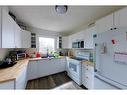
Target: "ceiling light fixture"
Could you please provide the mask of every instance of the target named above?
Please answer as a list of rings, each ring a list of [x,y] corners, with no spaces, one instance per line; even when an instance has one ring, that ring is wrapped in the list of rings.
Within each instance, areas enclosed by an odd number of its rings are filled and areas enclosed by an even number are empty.
[[[56,4],[55,9],[58,14],[65,14],[67,11],[68,10],[68,6],[66,5],[57,5]]]

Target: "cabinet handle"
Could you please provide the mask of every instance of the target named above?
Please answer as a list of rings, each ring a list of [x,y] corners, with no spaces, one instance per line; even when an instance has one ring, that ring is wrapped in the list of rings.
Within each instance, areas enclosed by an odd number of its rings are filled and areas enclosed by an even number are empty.
[[[89,68],[85,69],[88,70],[88,69]]]
[[[109,29],[112,30],[113,30],[113,28]]]

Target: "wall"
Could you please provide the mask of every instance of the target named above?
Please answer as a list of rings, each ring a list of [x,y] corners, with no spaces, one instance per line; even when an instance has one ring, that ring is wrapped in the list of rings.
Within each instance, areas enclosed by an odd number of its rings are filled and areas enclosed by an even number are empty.
[[[55,38],[55,49],[57,49],[57,38],[59,34],[59,33],[52,31],[50,31],[42,29],[32,27],[28,27],[27,30],[33,33],[36,33],[37,36],[36,41],[37,50],[39,47],[39,38],[40,36],[45,37]]]
[[[0,48],[0,60],[4,59],[8,53],[9,49]]]

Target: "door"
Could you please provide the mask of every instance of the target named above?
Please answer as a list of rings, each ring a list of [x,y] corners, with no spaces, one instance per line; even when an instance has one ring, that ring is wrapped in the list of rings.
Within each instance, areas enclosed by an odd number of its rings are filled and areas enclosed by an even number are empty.
[[[72,59],[69,59],[68,62],[68,72],[73,75],[75,76],[79,76],[79,74],[80,72],[79,73],[80,69],[79,67],[81,67],[79,65],[81,64],[77,61]]]
[[[115,62],[115,52],[119,52],[126,53],[127,51],[126,46],[127,48],[126,32],[125,30],[119,30],[118,28],[117,32],[115,29],[115,31],[111,31],[100,34],[97,35],[98,40],[97,38],[96,42],[97,40],[96,55],[96,65],[97,63],[99,67],[98,69],[99,73],[109,79],[112,80],[118,84],[124,85],[126,89],[127,85],[126,80],[127,80],[127,76],[125,76],[125,72],[127,72],[127,65],[120,62],[119,63]],[[112,39],[115,39],[116,40],[115,44],[112,43]],[[105,53],[103,52],[104,48],[104,45],[105,43],[106,51]],[[113,83],[113,82],[111,83],[115,85],[117,85]]]
[[[15,29],[14,24],[15,22],[14,21],[9,15],[7,11],[3,9],[2,12],[2,48],[15,48],[15,43],[14,34],[15,34],[14,27]]]

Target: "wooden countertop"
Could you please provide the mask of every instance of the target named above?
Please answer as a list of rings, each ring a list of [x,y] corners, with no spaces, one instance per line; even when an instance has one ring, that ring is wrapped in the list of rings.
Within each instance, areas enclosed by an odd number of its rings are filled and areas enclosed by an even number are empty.
[[[23,59],[25,60],[18,61],[17,64],[14,65],[14,66],[6,68],[0,69],[0,83],[3,82],[8,81],[15,80],[25,66],[27,66],[29,59]]]
[[[23,69],[25,67],[28,65],[29,61],[35,61],[45,59],[49,59],[47,58],[29,58],[27,59],[22,60],[16,62],[18,63],[14,65],[14,66],[6,68],[0,69],[0,83],[8,81],[15,80]],[[58,58],[62,58],[65,56],[62,56]]]
[[[83,61],[82,64],[87,64],[91,66],[94,66],[94,63],[89,61]]]

